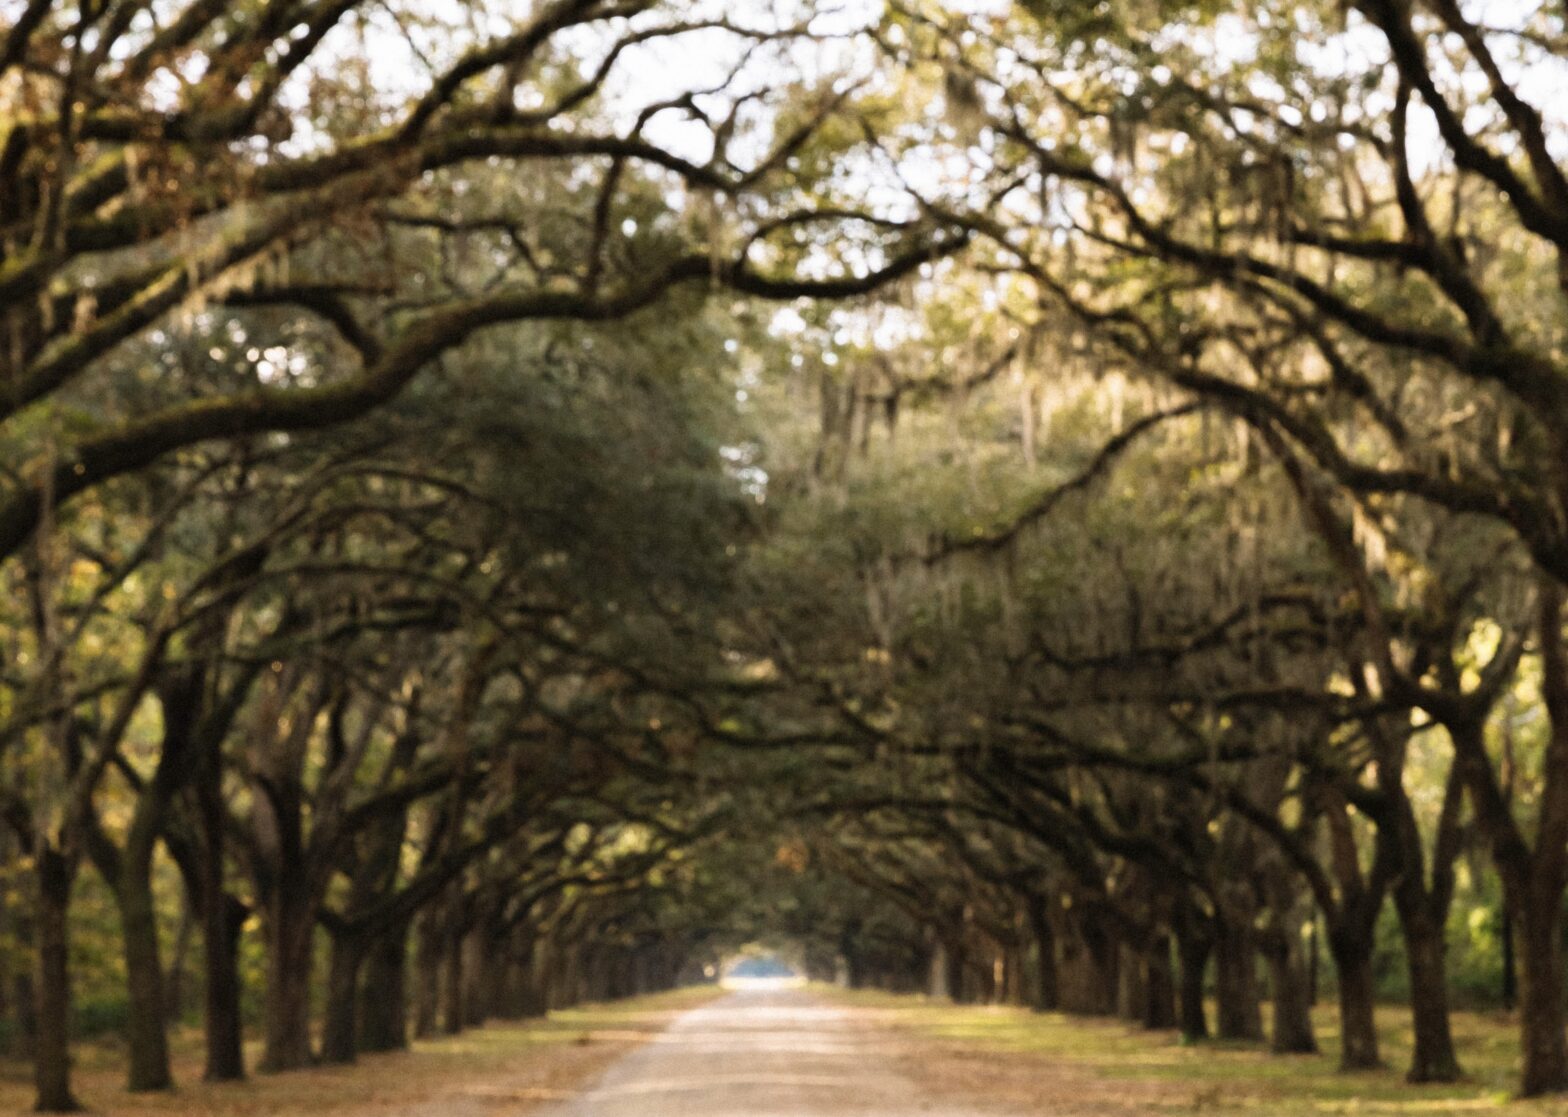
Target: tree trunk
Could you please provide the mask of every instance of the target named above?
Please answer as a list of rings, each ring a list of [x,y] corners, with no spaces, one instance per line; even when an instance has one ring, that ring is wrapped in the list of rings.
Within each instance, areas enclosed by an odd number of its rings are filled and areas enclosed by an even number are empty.
[[[1320,998],[1320,959],[1321,955],[1319,925],[1317,913],[1314,911],[1309,927],[1307,947],[1308,983],[1308,1006],[1316,1006]]]
[[[1565,1042],[1564,972],[1561,936],[1560,894],[1535,898],[1516,919],[1520,968],[1520,1017],[1523,1051],[1522,1092],[1526,1097],[1568,1090],[1568,1046]]]
[[[1061,948],[1058,961],[1062,1010],[1071,1013],[1089,1015],[1113,1014],[1115,1010],[1117,985],[1116,944],[1095,925],[1091,919],[1077,908],[1063,910],[1057,915],[1056,938]]]
[[[165,989],[165,1006],[164,1017],[167,1026],[176,1026],[185,1016],[185,993],[187,982],[190,948],[194,930],[195,918],[187,895],[183,905],[181,919],[176,933],[173,956],[166,970],[164,985]]]
[[[454,1035],[461,1033],[465,1024],[463,966],[463,935],[457,927],[452,927],[443,938],[441,989],[442,1000],[441,1015],[441,1029],[445,1034]]]
[[[71,1113],[82,1108],[72,1093],[69,1036],[70,1003],[69,946],[67,917],[75,870],[72,859],[51,847],[41,845],[35,869],[38,888],[38,900],[34,929],[37,956],[36,991],[36,1032],[33,1054],[37,1112]]]
[[[357,1020],[358,998],[358,978],[367,948],[359,936],[349,933],[340,933],[332,937],[330,957],[325,1018],[322,1037],[321,1058],[323,1063],[341,1065],[354,1063],[359,1048]]]
[[[162,965],[159,953],[157,920],[150,878],[150,859],[144,860],[137,850],[127,849],[118,890],[128,994],[129,1058],[128,1088],[132,1093],[172,1089],[166,1026],[167,1017]]]
[[[549,972],[549,1006],[551,1010],[569,1009],[580,1002],[580,962],[581,950],[577,943],[569,940],[558,945],[555,951],[556,964]]]
[[[1041,1011],[1055,1011],[1060,1005],[1059,981],[1054,934],[1047,910],[1047,899],[1042,895],[1031,895],[1029,899],[1028,916],[1033,939],[1034,977],[1032,985],[1032,1007]]]
[[[1378,777],[1388,806],[1387,815],[1398,847],[1401,869],[1392,891],[1402,935],[1409,982],[1413,1040],[1412,1056],[1407,1078],[1412,1083],[1457,1081],[1461,1075],[1451,1033],[1447,989],[1445,928],[1456,883],[1455,863],[1462,849],[1464,797],[1463,764],[1457,758],[1450,767],[1429,860],[1420,828],[1404,784],[1404,752],[1390,747],[1380,760]],[[1479,735],[1483,730],[1467,725],[1463,731]],[[1472,741],[1462,747],[1474,748]]]
[[[381,1052],[407,1048],[406,948],[408,931],[405,923],[394,930],[376,939],[368,951],[360,993],[359,1014],[359,1046],[362,1051]]]
[[[1287,929],[1276,932],[1278,941],[1271,943],[1267,955],[1272,995],[1272,1022],[1270,1045],[1272,1051],[1281,1054],[1317,1053],[1318,1049],[1311,1017],[1310,980],[1299,947],[1299,940],[1293,940]]]
[[[267,921],[267,986],[264,1006],[265,1046],[259,1070],[275,1072],[305,1067],[312,1063],[310,1027],[310,983],[313,957],[314,913],[302,883],[286,877],[277,882]]]
[[[1178,1005],[1179,1023],[1183,1041],[1195,1042],[1207,1039],[1209,1034],[1206,1018],[1205,997],[1205,975],[1213,943],[1207,936],[1186,929],[1177,935],[1177,948],[1180,964],[1180,984]]]
[[[245,1076],[238,953],[240,932],[249,913],[245,906],[225,889],[226,810],[221,789],[222,772],[216,747],[209,744],[202,752],[196,776],[196,798],[201,840],[200,883],[205,985],[204,996],[205,1063],[204,1078],[208,1081],[239,1081]]]
[[[1118,949],[1116,1010],[1123,1019],[1142,1023],[1149,1007],[1149,994],[1146,952],[1134,943],[1125,943]]]
[[[1312,997],[1310,963],[1305,951],[1302,933],[1312,909],[1303,903],[1299,877],[1280,857],[1269,856],[1261,866],[1260,880],[1267,913],[1267,922],[1258,939],[1268,967],[1271,1001],[1270,1048],[1277,1054],[1317,1053],[1318,1047],[1311,1017]]]
[[[841,970],[836,971],[842,978],[842,987],[855,990],[863,979],[863,968],[858,950],[852,946],[839,952],[838,959],[842,966]],[[929,986],[928,993],[934,997],[945,996],[945,993],[937,993],[938,972],[945,975],[945,965],[940,969],[934,955],[928,968]]]
[[[115,871],[116,879],[111,882],[121,915],[124,956],[127,972],[129,1040],[129,1091],[142,1092],[173,1088],[167,1036],[168,1009],[151,875],[153,858],[172,800],[193,773],[192,752],[200,674],[186,671],[170,677],[159,690],[164,726],[161,751],[155,773],[139,792],[121,856],[115,858],[108,848],[103,851],[105,865]]]
[[[970,992],[966,969],[966,951],[961,939],[956,938],[946,943],[944,955],[946,970],[945,980],[948,988],[948,996],[957,1004],[967,1003]]]
[[[1341,1032],[1341,1070],[1352,1071],[1376,1068],[1381,1065],[1375,1021],[1375,991],[1372,967],[1372,946],[1371,939],[1330,929],[1329,939],[1337,971]]]
[[[1564,891],[1568,884],[1568,650],[1563,641],[1564,588],[1558,581],[1543,577],[1537,586],[1543,697],[1552,729],[1541,762],[1534,850],[1527,850],[1516,826],[1491,826],[1494,852],[1515,919],[1520,970],[1520,1017],[1523,1061],[1521,1091],[1526,1097],[1568,1090],[1568,1041],[1565,1037],[1564,974],[1562,912]],[[1473,786],[1485,782],[1474,777],[1490,771],[1478,729],[1473,726],[1464,749],[1471,759]],[[1486,811],[1496,815],[1495,801]]]
[[[1145,952],[1146,1000],[1143,1021],[1144,1027],[1153,1030],[1163,1030],[1177,1027],[1178,1017],[1175,1002],[1175,981],[1172,965],[1172,943],[1170,934],[1162,932],[1155,935],[1149,949]]]
[[[543,1017],[549,1010],[549,1000],[548,977],[553,961],[550,944],[547,938],[541,936],[534,938],[527,954],[524,996],[524,1014],[530,1017]]]
[[[1121,954],[1118,941],[1106,930],[1102,920],[1090,918],[1084,921],[1084,938],[1094,983],[1098,988],[1100,1005],[1097,1011],[1102,1014],[1114,1014],[1116,1003],[1116,993],[1119,985]]]
[[[1264,1038],[1262,1018],[1256,972],[1256,954],[1251,926],[1223,919],[1218,922],[1215,940],[1217,1023],[1217,1034],[1220,1039],[1256,1041]]]
[[[525,1014],[525,989],[527,978],[526,970],[515,952],[518,945],[515,940],[507,943],[497,964],[498,978],[492,1002],[492,1009],[497,1018],[510,1021],[522,1018]],[[643,959],[639,956],[633,984],[637,994],[646,991],[645,976],[642,964]]]
[[[463,938],[460,947],[464,988],[462,1009],[465,1026],[482,1026],[494,1013],[498,986],[495,963],[497,949],[489,928],[480,920]]]
[[[1409,980],[1413,1033],[1413,1052],[1407,1078],[1411,1083],[1459,1081],[1462,1073],[1455,1051],[1452,1035],[1447,991],[1446,946],[1442,921],[1434,921],[1435,913],[1413,910],[1404,903],[1399,903]]]
[[[439,1007],[441,946],[442,934],[441,918],[436,910],[431,910],[422,918],[416,951],[415,1038],[424,1038],[434,1035],[437,1029]]]
[[[952,996],[949,980],[948,952],[944,942],[939,938],[931,945],[929,972],[930,976],[928,994],[932,999],[946,999]],[[849,986],[854,989],[856,977],[855,968],[846,951],[845,956],[848,969]]]
[[[238,961],[240,933],[249,913],[246,905],[223,890],[221,874],[206,883],[212,897],[204,911],[205,1028],[206,1060],[204,1078],[208,1081],[239,1081],[245,1077],[243,1049],[243,1022]]]

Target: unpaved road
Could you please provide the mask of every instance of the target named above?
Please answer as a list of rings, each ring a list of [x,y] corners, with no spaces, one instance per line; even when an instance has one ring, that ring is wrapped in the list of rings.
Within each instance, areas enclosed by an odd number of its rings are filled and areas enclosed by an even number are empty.
[[[572,1100],[535,1111],[534,1117],[903,1117],[912,1113],[936,1117],[980,1117],[979,1113],[926,1097],[921,1088],[895,1071],[888,1036],[865,1028],[864,1021],[801,990],[737,992],[681,1015],[666,1031],[616,1063],[599,1081]]]

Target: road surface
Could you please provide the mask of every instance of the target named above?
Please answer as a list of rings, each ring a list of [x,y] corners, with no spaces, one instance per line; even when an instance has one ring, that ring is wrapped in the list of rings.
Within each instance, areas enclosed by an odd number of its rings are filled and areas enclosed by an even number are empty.
[[[927,1098],[918,1086],[895,1071],[887,1035],[867,1030],[847,1012],[797,990],[736,992],[686,1013],[652,1041],[621,1059],[596,1083],[574,1099],[535,1111],[535,1117],[905,1117],[913,1113],[935,1117],[980,1117],[979,1113]]]

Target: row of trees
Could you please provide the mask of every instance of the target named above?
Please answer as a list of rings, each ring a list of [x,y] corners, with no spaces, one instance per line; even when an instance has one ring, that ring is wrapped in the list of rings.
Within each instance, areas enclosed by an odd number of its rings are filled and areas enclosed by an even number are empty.
[[[317,439],[205,451],[71,508],[15,569],[11,698],[18,736],[7,759],[8,848],[29,867],[37,890],[15,909],[11,929],[36,956],[37,1011],[19,1021],[39,1072],[40,1101],[55,1107],[73,1104],[66,1076],[71,906],[77,872],[90,864],[112,898],[123,950],[132,1089],[170,1085],[160,919],[183,904],[200,921],[209,1077],[241,1075],[240,940],[256,931],[265,961],[262,1067],[284,1070],[314,1061],[310,1010],[319,952],[329,954],[320,1057],[350,1061],[363,1042],[377,1049],[405,1043],[405,1021],[456,1028],[486,1014],[628,985],[632,955],[574,961],[586,925],[610,917],[622,889],[674,864],[726,809],[638,781],[614,734],[636,734],[647,685],[622,666],[625,624],[636,625],[643,652],[677,639],[655,607],[692,609],[688,578],[722,579],[723,548],[702,522],[727,516],[695,450],[674,443],[685,405],[649,387],[633,423],[598,398],[605,368],[577,336],[538,340],[556,351],[552,384],[527,392],[538,423],[514,421],[523,401],[494,382],[482,353],[371,423]],[[615,438],[589,470],[515,472],[520,461],[581,454],[587,432]],[[636,483],[634,470],[652,453],[668,457],[658,486]],[[412,949],[423,984],[402,990]],[[657,981],[672,981],[680,959],[662,956]],[[604,529],[631,548],[608,560]]]
[[[810,4],[736,15],[722,6],[554,0],[530,12],[410,3],[26,0],[0,8],[0,429],[8,463],[0,487],[6,666],[0,685],[0,798],[8,876],[4,921],[9,1033],[34,1063],[39,1110],[71,1110],[72,993],[116,978],[71,972],[74,938],[118,939],[131,1090],[170,1087],[168,938],[181,910],[199,930],[208,1078],[239,1077],[249,997],[258,992],[266,1071],[399,1046],[417,1032],[673,983],[693,947],[653,918],[693,876],[690,860],[740,809],[701,777],[708,749],[698,686],[740,686],[714,652],[712,613],[751,526],[745,495],[718,453],[733,411],[733,385],[715,373],[729,300],[854,296],[906,275],[966,239],[923,218],[866,210],[799,154],[838,120],[848,86],[769,88],[758,76],[821,47]],[[663,92],[627,82],[673,50],[706,59]],[[80,904],[101,886],[114,911],[94,921]]]
[[[857,28],[801,11],[557,0],[518,23],[408,3],[86,4],[26,0],[0,36],[0,370],[8,386],[0,538],[9,584],[0,779],[9,848],[29,891],[5,915],[34,965],[10,1003],[34,1054],[41,1108],[68,1109],[72,909],[90,865],[122,946],[133,1089],[168,1085],[166,941],[182,904],[200,926],[209,1075],[238,1074],[247,951],[260,951],[267,1069],[396,1045],[416,1031],[665,984],[749,938],[787,935],[815,971],[861,982],[1131,1016],[1198,1037],[1260,1038],[1266,986],[1277,1051],[1311,1050],[1318,946],[1332,960],[1347,1069],[1377,1065],[1375,952],[1391,909],[1407,972],[1417,1082],[1462,1073],[1448,1019],[1452,930],[1481,909],[1517,968],[1523,1093],[1568,1089],[1562,897],[1568,882],[1568,684],[1562,328],[1568,200],[1555,120],[1527,94],[1562,68],[1562,14],[1546,5],[1503,27],[1450,0],[1103,6],[1037,3],[994,17],[899,2]],[[688,86],[626,88],[677,50]],[[367,66],[370,49],[406,60],[397,80]],[[327,990],[313,1047],[312,983]]]
[[[784,667],[854,727],[880,764],[841,806],[858,872],[926,920],[950,989],[968,995],[1016,972],[1038,1004],[1131,1014],[1205,1036],[1202,995],[1212,968],[1221,1036],[1260,1037],[1258,968],[1269,974],[1276,1050],[1310,1050],[1315,927],[1334,963],[1346,1069],[1378,1065],[1372,961],[1380,919],[1393,907],[1408,974],[1415,1082],[1460,1076],[1449,1020],[1447,950],[1458,892],[1485,907],[1496,888],[1501,942],[1517,956],[1523,1094],[1567,1088],[1563,911],[1568,872],[1568,698],[1561,595],[1563,315],[1561,123],[1526,91],[1562,75],[1562,14],[1545,5],[1503,25],[1465,4],[1425,3],[1031,7],[990,21],[922,5],[896,5],[878,39],[892,73],[940,114],[880,138],[887,159],[907,165],[936,151],[970,173],[922,187],[924,205],[977,238],[966,267],[944,269],[934,302],[841,323],[837,364],[824,369],[817,480],[833,497],[805,505],[799,537],[839,541],[785,596],[834,585],[859,647],[811,617],[774,649]]]

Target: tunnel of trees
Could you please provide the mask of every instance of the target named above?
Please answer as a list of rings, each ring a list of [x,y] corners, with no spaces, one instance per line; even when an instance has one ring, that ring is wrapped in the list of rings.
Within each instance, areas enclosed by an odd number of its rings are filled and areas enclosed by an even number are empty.
[[[1568,641],[1568,130],[1563,6],[1436,0],[733,4],[695,0],[0,0],[0,1046],[33,1064],[40,1110],[75,1109],[70,1052],[102,1032],[123,1035],[128,1089],[171,1088],[170,1029],[201,1025],[209,1079],[346,1061],[487,1021],[677,985],[749,941],[780,944],[822,980],[1129,1019],[1182,1033],[1315,1051],[1314,1002],[1337,1000],[1344,1068],[1380,1066],[1375,1003],[1408,1004],[1414,1083],[1463,1074],[1449,1015],[1464,1004],[1516,1011],[1521,1094],[1568,1091]]]

